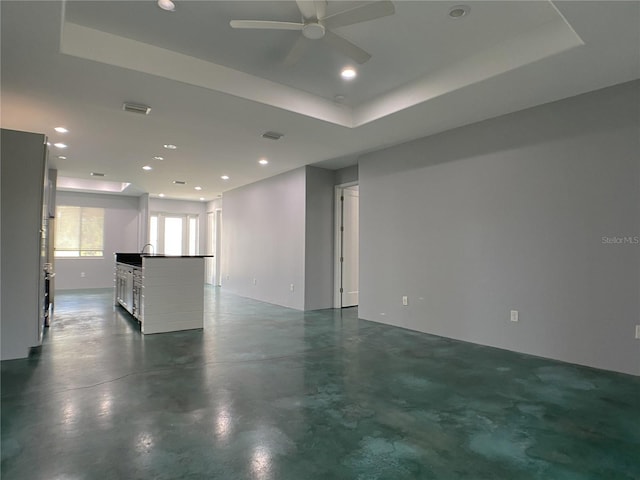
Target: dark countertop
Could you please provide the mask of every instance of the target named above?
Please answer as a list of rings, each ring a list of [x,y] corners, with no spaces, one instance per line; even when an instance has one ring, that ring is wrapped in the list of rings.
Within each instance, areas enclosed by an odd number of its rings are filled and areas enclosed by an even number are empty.
[[[142,266],[142,258],[210,258],[214,255],[169,255],[159,254],[137,253],[115,252],[115,262],[122,263],[134,266]]]

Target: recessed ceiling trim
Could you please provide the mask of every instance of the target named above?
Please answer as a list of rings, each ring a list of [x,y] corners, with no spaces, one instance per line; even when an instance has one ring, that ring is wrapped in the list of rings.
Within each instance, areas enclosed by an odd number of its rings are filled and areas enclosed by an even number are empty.
[[[388,93],[369,103],[354,109],[353,122],[356,127],[443,95],[500,75],[553,55],[584,45],[583,41],[563,17],[558,15],[556,19],[530,31],[525,32],[517,37],[441,70],[434,74]],[[421,102],[416,102],[416,98],[420,98]]]
[[[57,179],[56,188],[62,190],[69,190],[108,193],[122,193],[131,184],[126,182],[117,182],[101,180],[84,179],[59,176]]]
[[[353,108],[306,92],[194,57],[69,22],[64,22],[61,37],[61,52],[67,54],[190,84],[225,93],[346,127],[355,128],[459,89],[488,79],[561,52],[584,44],[579,36],[550,3],[549,20],[545,23],[484,51],[443,69]]]
[[[244,98],[347,127],[352,127],[351,114],[344,108],[338,108],[333,102],[305,92],[210,62],[162,48],[65,21],[61,35],[60,49],[62,53],[166,78]]]

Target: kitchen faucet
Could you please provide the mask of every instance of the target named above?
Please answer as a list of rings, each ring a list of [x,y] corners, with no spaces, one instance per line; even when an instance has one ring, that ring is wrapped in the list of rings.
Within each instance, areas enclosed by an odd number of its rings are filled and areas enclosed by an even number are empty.
[[[151,252],[152,256],[154,253],[154,249],[153,244],[149,243],[146,243],[142,248],[140,253],[142,254],[146,253],[144,251],[147,246],[150,246],[151,248]]]

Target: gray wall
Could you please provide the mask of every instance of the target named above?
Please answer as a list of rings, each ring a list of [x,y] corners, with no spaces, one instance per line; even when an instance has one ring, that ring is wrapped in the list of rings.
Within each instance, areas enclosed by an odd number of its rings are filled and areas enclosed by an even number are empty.
[[[360,199],[360,317],[448,337],[636,375],[640,374],[640,341],[634,338],[634,325],[640,322],[640,244],[604,244],[603,237],[639,236],[640,203],[639,132],[640,82],[633,82],[497,118],[362,156],[359,167]],[[516,324],[508,319],[510,309],[519,310],[521,320]],[[409,306],[402,307],[401,295],[409,295]]]
[[[306,167],[298,169],[242,187],[224,193],[222,241],[222,284],[225,289],[239,295],[300,310],[304,309],[305,215],[305,189]],[[290,291],[290,284],[294,284],[294,292]]]
[[[358,165],[353,165],[335,171],[335,185],[339,185],[347,183],[358,182]]]
[[[335,172],[315,167],[307,167],[306,175],[305,260],[305,310],[311,310],[329,308],[333,307],[333,250],[334,240],[333,233]]]
[[[150,198],[148,193],[144,193],[138,199],[138,238],[137,243],[138,247],[136,251],[141,251],[143,247],[149,242],[149,204]]]
[[[2,254],[0,263],[2,300],[0,311],[0,323],[1,349],[0,356],[2,360],[26,357],[31,347],[39,344],[42,325],[41,318],[41,292],[40,279],[42,275],[40,251],[45,163],[45,135],[13,131],[3,129],[1,133],[0,169],[1,173],[1,194]]]
[[[57,191],[57,206],[67,205],[74,206],[100,207],[105,209],[104,242],[104,257],[100,259],[84,258],[71,259],[67,258],[55,258],[55,290],[94,288],[106,288],[113,287],[114,261],[113,253],[118,252],[136,252],[140,250],[138,246],[138,226],[139,222],[138,211],[139,201],[138,197],[133,197]]]

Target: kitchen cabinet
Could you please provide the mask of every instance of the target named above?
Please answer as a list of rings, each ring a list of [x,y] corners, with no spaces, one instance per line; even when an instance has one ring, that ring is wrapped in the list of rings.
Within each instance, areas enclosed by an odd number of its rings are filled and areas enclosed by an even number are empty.
[[[203,328],[204,310],[204,256],[174,256],[121,253],[116,253],[114,297],[115,303],[121,306],[139,322],[143,334],[159,333],[173,331]]]

